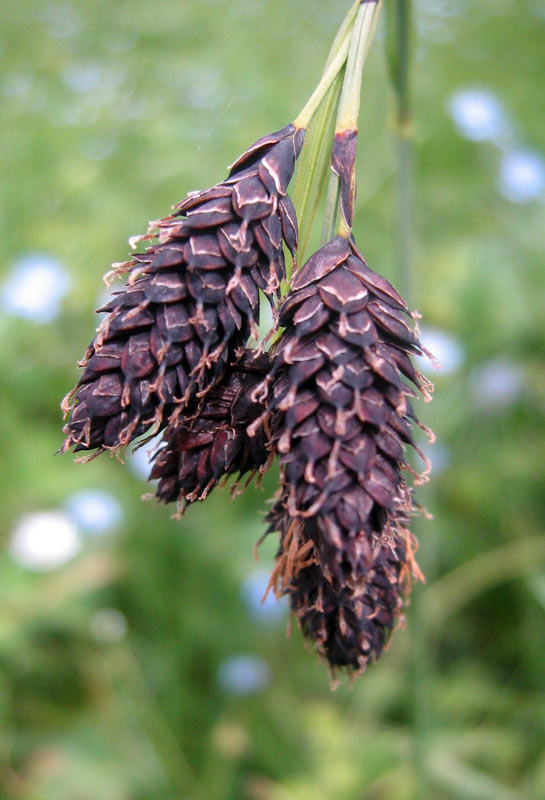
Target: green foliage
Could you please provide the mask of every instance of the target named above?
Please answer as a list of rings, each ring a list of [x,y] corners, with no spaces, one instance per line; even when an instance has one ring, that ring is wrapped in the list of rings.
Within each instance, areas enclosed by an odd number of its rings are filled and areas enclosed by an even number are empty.
[[[425,323],[451,332],[466,356],[457,371],[436,378],[436,398],[418,414],[434,429],[450,460],[420,495],[435,519],[416,523],[426,585],[416,587],[406,629],[395,634],[389,652],[354,685],[330,693],[327,673],[296,632],[285,638],[285,623],[255,620],[241,596],[242,581],[253,568],[252,547],[263,531],[260,511],[275,489],[275,470],[266,476],[264,493],[252,488],[232,503],[221,489],[177,523],[167,509],[139,500],[146,486],[125,466],[104,455],[84,466],[53,454],[61,443],[59,401],[74,380],[74,364],[92,337],[103,271],[126,256],[126,241],[193,189],[206,187],[225,175],[225,166],[255,138],[292,120],[319,78],[332,36],[346,9],[332,0],[156,2],[77,0],[70,4],[6,1],[1,36],[3,121],[0,148],[5,157],[1,186],[1,260],[6,273],[18,256],[35,251],[51,254],[67,267],[74,282],[58,319],[44,326],[5,315],[0,319],[0,443],[3,456],[0,589],[0,794],[5,800],[240,800],[481,800],[538,800],[545,795],[544,574],[543,503],[545,468],[543,315],[545,231],[542,201],[519,206],[503,198],[496,187],[500,153],[493,145],[461,139],[446,110],[451,93],[464,86],[485,86],[500,97],[524,146],[545,150],[540,93],[545,72],[544,19],[539,3],[489,0],[449,3],[414,2],[415,244],[413,296]],[[369,53],[360,120],[355,236],[371,267],[392,278],[394,271],[395,148],[389,131],[394,99],[380,46]],[[110,491],[122,504],[124,520],[112,536],[87,538],[79,556],[57,571],[42,575],[19,566],[7,552],[11,534],[22,513],[60,508],[71,493],[88,487]],[[245,696],[228,694],[217,681],[218,667],[238,653],[258,655],[270,666],[271,682],[261,693]],[[504,405],[486,407],[478,390],[481,365],[498,358],[520,369],[523,390]],[[97,632],[97,611],[119,609],[128,625],[125,636]],[[260,550],[260,566],[270,568],[276,543],[269,541]]]

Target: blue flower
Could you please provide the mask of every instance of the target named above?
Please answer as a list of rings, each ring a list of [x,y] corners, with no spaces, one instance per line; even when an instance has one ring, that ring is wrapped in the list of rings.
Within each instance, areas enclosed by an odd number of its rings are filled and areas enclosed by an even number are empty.
[[[65,504],[69,516],[81,530],[93,534],[101,534],[110,530],[119,524],[122,518],[122,510],[118,501],[109,493],[99,490],[83,490],[70,495]]]

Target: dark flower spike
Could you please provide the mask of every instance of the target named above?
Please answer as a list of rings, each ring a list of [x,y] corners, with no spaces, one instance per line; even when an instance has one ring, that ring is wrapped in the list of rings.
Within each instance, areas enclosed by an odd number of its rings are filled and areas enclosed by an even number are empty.
[[[407,599],[412,578],[422,579],[414,560],[413,549],[416,543],[407,528],[402,526],[400,517],[398,526],[372,541],[364,540],[360,556],[365,565],[364,577],[354,585],[348,581],[340,585],[331,580],[324,570],[313,540],[307,532],[308,523],[291,516],[286,507],[285,498],[280,497],[268,515],[269,531],[280,531],[280,545],[270,584],[278,598],[286,594],[303,634],[313,642],[318,653],[328,661],[333,679],[337,670],[342,667],[355,674],[360,674],[379,657],[395,627],[403,621],[403,609]]]
[[[257,336],[260,290],[273,306],[285,275],[283,241],[293,253],[298,240],[294,210],[286,191],[305,132],[290,125],[257,141],[232,165],[228,178],[207,191],[190,193],[171,215],[152,224],[147,235],[135,240],[158,239],[143,253],[136,254],[130,261],[114,267],[114,274],[130,272],[129,283],[100,310],[109,312],[81,363],[84,371],[77,385],[63,401],[62,409],[69,418],[64,428],[66,439],[61,450],[119,449],[143,433],[157,430],[174,420],[195,400],[203,397],[221,377],[227,365],[246,344],[250,335]]]
[[[293,279],[293,287],[279,309],[280,323],[286,328],[275,348],[272,367],[266,380],[254,393],[256,400],[266,398],[267,410],[249,428],[250,435],[269,417],[272,421],[272,442],[281,462],[283,494],[288,515],[305,521],[307,535],[314,541],[323,572],[340,587],[348,581],[353,585],[365,578],[367,563],[360,558],[362,546],[396,525],[399,514],[406,514],[410,495],[404,483],[404,472],[414,472],[406,460],[405,445],[413,446],[425,461],[425,469],[415,482],[427,481],[428,464],[414,440],[412,430],[415,419],[411,404],[412,391],[405,378],[427,395],[427,386],[410,363],[409,353],[421,353],[419,341],[409,322],[410,318],[398,293],[385,279],[371,272],[350,241],[339,236],[318,251]]]
[[[406,445],[410,445],[423,457],[411,434],[415,419],[410,400],[418,389],[429,399],[428,385],[412,365],[410,355],[424,352],[405,302],[388,281],[372,271],[357,250],[351,233],[356,189],[354,169],[364,33],[372,18],[363,6],[358,13],[350,50],[331,157],[332,169],[339,183],[341,218],[338,235],[317,251],[293,278],[291,289],[279,310],[279,324],[285,328],[275,348],[271,370],[255,394],[268,408],[249,428],[250,434],[269,418],[272,426],[272,443],[281,463],[281,494],[268,517],[269,530],[280,532],[280,548],[271,580],[277,594],[287,593],[302,630],[331,665],[360,673],[379,656],[401,614],[412,576],[422,578],[412,556],[415,543],[408,526],[415,506],[404,474],[413,471],[406,459]],[[425,470],[414,482],[425,482],[430,464],[424,458]]]
[[[239,478],[249,472],[250,476],[245,483],[245,487],[255,474],[266,470],[270,457],[267,447],[268,439],[266,426],[262,426],[254,437],[249,438],[246,433],[247,425],[255,420],[263,410],[263,406],[251,400],[252,391],[265,376],[270,365],[268,354],[255,355],[254,351],[246,351],[238,361],[228,366],[222,378],[210,391],[198,417],[188,414],[187,418],[171,425],[164,432],[161,444],[153,457],[150,480],[159,479],[156,496],[162,503],[176,502],[180,516],[190,502],[204,499],[222,478],[239,473]]]

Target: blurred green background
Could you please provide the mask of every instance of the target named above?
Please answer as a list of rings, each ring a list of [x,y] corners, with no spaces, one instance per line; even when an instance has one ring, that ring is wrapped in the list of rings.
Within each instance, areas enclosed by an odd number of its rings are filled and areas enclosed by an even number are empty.
[[[365,675],[331,693],[326,667],[305,647],[297,629],[286,639],[287,608],[258,601],[274,557],[275,541],[264,543],[256,566],[251,549],[263,530],[261,513],[275,488],[276,471],[267,474],[263,493],[253,487],[234,502],[220,489],[178,523],[165,508],[139,499],[146,488],[142,453],[122,464],[104,455],[83,467],[53,453],[61,443],[59,401],[76,380],[76,366],[99,321],[91,314],[105,292],[100,278],[111,262],[125,260],[128,240],[192,189],[204,188],[225,176],[225,166],[254,139],[292,120],[316,83],[334,32],[350,3],[337,0],[154,0],[81,0],[50,2],[4,0],[0,38],[1,155],[0,399],[2,470],[0,594],[0,797],[4,800],[394,800],[542,800],[545,796],[545,538],[542,530],[545,466],[544,302],[545,298],[545,132],[543,120],[545,10],[541,0],[419,0],[414,7],[414,237],[412,302],[422,314],[424,339],[444,363],[442,373],[422,367],[436,384],[435,400],[418,414],[437,434],[432,482],[419,495],[435,519],[416,523],[426,584],[416,587],[405,628],[397,632],[388,651]],[[396,281],[396,158],[392,130],[393,102],[384,55],[384,28],[382,23],[365,72],[358,163],[357,241],[373,268]]]

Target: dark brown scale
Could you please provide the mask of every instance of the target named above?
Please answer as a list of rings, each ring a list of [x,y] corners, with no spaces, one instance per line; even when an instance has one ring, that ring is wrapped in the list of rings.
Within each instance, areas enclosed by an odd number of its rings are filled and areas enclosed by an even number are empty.
[[[181,511],[187,503],[203,499],[224,476],[252,472],[264,467],[268,459],[266,427],[261,427],[254,437],[249,438],[246,431],[249,424],[255,421],[264,410],[263,405],[250,399],[253,391],[265,377],[271,362],[267,354],[256,355],[251,351],[246,351],[242,358],[228,367],[222,378],[209,392],[200,413],[192,419],[190,412],[186,419],[170,425],[164,432],[161,445],[154,456],[150,479],[159,479],[156,495],[164,503],[177,502]]]
[[[129,283],[100,310],[108,313],[82,362],[83,372],[76,388],[63,400],[62,409],[70,416],[64,428],[66,438],[61,451],[119,448],[151,429],[159,430],[176,419],[211,390],[252,335],[257,335],[260,290],[272,305],[279,296],[280,282],[285,279],[283,240],[293,254],[298,240],[294,209],[286,193],[305,132],[289,126],[256,142],[236,161],[225,181],[203,192],[192,193],[175,207],[173,214],[153,224],[147,237],[159,241],[133,257],[120,271],[132,270]],[[233,444],[225,441],[226,453]]]

